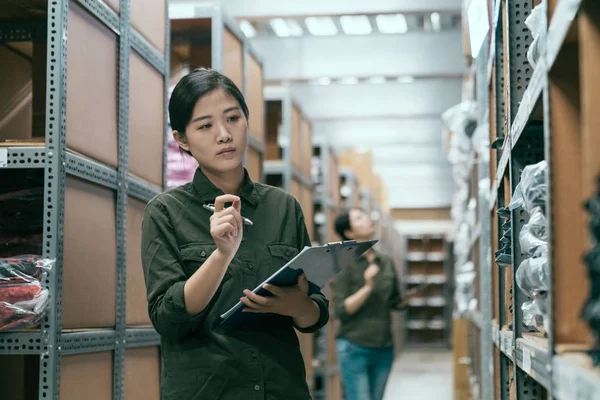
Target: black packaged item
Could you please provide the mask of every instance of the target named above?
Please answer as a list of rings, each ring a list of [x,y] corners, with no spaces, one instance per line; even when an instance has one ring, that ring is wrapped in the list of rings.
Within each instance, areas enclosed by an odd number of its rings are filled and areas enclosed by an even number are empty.
[[[506,207],[502,207],[497,210],[497,214],[502,218],[509,218],[511,217],[510,210]]]
[[[594,245],[584,257],[584,261],[588,267],[588,275],[590,282],[589,298],[581,312],[581,318],[586,321],[596,340],[596,346],[588,352],[593,361],[596,366],[600,364],[600,177],[598,177],[597,184],[597,193],[585,203],[585,208],[589,214],[589,218],[588,227],[591,235],[595,242]]]

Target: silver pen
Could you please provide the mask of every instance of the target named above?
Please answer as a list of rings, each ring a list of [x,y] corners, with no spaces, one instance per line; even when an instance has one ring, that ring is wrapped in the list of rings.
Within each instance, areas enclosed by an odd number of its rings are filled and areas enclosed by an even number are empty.
[[[213,204],[203,204],[203,207],[208,210],[213,212],[213,213],[215,212],[215,208]],[[253,222],[247,218],[242,216],[243,223],[246,225],[253,225]]]

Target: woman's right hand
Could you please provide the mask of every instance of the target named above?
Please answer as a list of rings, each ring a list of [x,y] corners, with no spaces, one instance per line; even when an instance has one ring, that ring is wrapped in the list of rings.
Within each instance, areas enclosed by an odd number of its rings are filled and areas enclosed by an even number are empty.
[[[368,267],[365,271],[363,276],[365,281],[365,284],[370,287],[373,288],[375,284],[375,279],[377,276],[380,270],[379,266],[373,263],[368,266]]]
[[[239,197],[234,195],[223,195],[215,198],[215,212],[210,218],[210,232],[218,250],[227,258],[232,259],[239,247],[243,236],[243,223],[240,212],[241,208],[241,201]],[[232,206],[225,208],[224,204],[231,201]]]

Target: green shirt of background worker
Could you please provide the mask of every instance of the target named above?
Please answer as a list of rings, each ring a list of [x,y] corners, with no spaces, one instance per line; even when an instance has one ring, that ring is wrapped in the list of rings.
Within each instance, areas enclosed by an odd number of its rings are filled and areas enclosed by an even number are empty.
[[[242,164],[248,141],[248,108],[242,94],[231,80],[213,70],[199,69],[182,78],[172,93],[169,106],[169,115],[174,137],[182,150],[193,156],[199,165],[192,182],[160,194],[146,206],[142,230],[142,256],[150,318],[161,337],[161,400],[270,400],[274,399],[307,400],[311,398],[306,380],[306,371],[296,332],[314,332],[328,322],[328,302],[319,289],[302,275],[294,287],[264,286],[273,296],[265,297],[252,293],[253,289],[310,243],[301,207],[294,197],[280,189],[253,182]],[[241,300],[250,320],[240,325],[223,325],[220,316]],[[243,223],[242,216],[253,222],[252,227]],[[214,213],[203,207],[214,203]]]
[[[394,350],[391,329],[391,311],[401,307],[401,298],[393,259],[371,248],[355,262],[338,273],[331,283],[334,310],[339,322],[337,341],[338,358],[346,400],[382,400],[386,384],[394,359]],[[336,217],[335,230],[342,240],[354,240],[358,242],[372,240],[375,233],[375,226],[369,215],[360,209],[354,208]]]

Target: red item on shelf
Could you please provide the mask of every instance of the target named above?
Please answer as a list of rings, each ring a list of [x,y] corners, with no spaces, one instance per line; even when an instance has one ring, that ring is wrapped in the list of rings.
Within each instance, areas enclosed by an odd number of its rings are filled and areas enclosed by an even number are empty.
[[[47,308],[49,295],[48,290],[43,288],[41,281],[44,273],[52,267],[54,261],[36,256],[27,256],[0,258],[0,332],[16,328],[34,327],[42,317]]]

